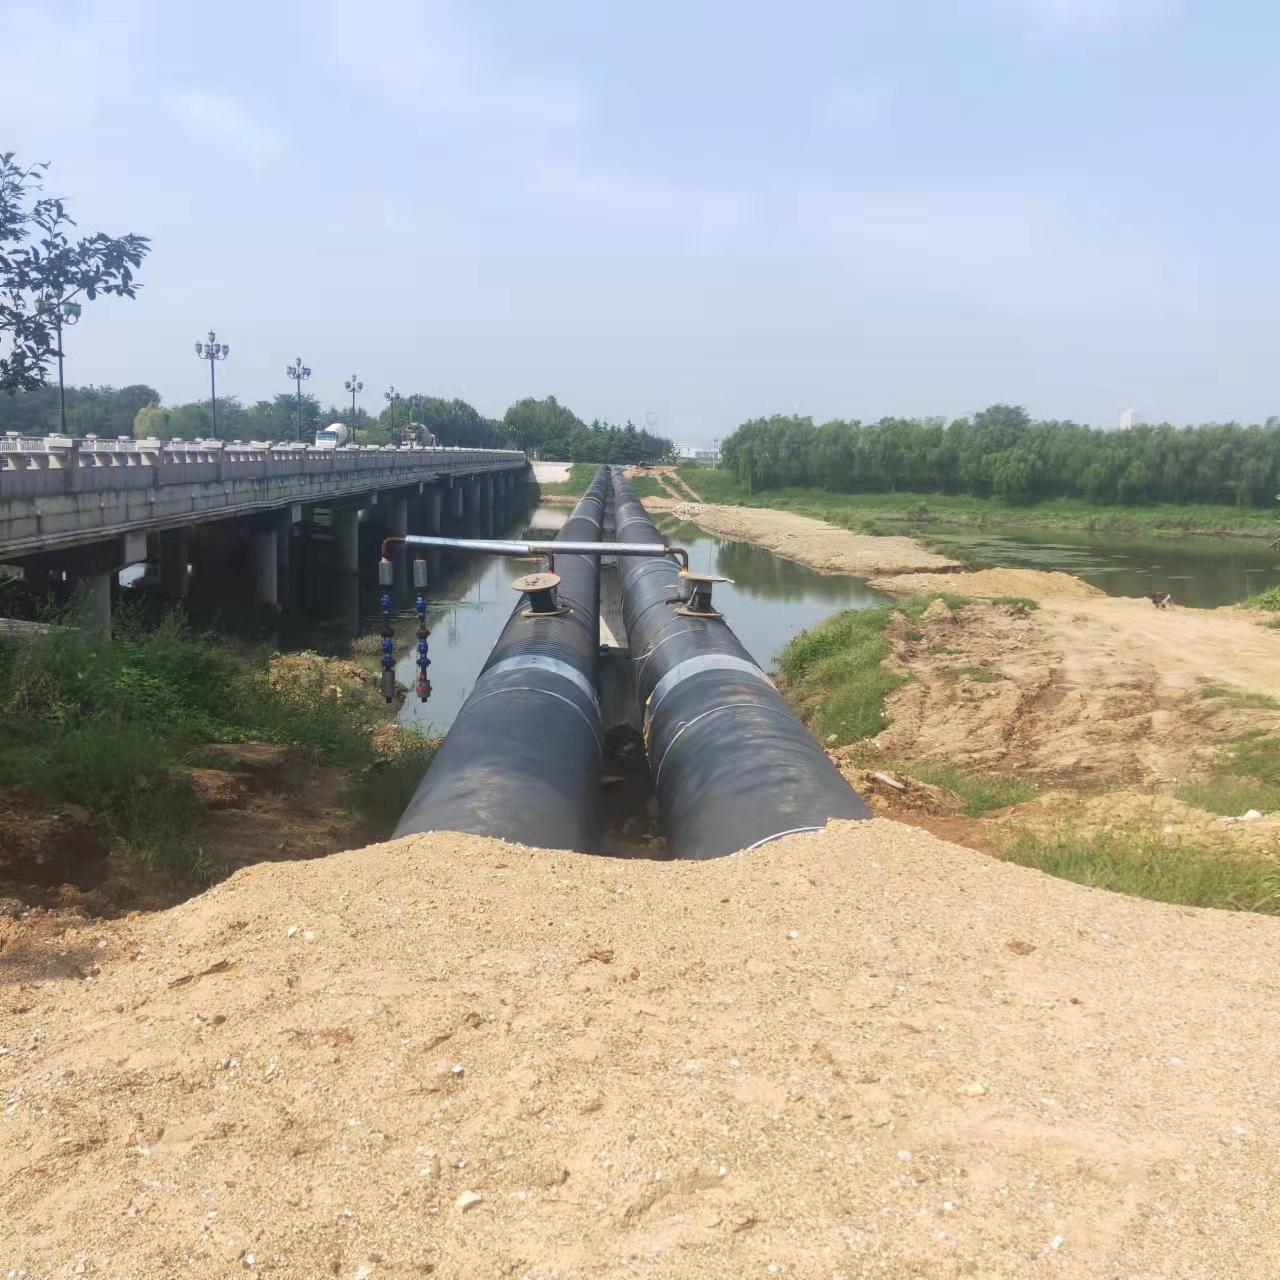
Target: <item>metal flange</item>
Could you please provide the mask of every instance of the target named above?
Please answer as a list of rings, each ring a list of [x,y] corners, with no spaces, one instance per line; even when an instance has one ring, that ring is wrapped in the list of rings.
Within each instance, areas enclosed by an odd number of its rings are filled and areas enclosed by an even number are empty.
[[[715,583],[733,581],[722,576],[697,574],[687,570],[681,570],[679,577],[688,584],[688,590],[676,612],[680,616],[716,619],[723,617],[712,605],[712,590]]]
[[[521,612],[523,617],[554,617],[569,613],[568,608],[560,606],[556,597],[556,589],[561,581],[559,575],[549,572],[542,572],[523,576],[512,583],[513,590],[528,595],[530,608]]]

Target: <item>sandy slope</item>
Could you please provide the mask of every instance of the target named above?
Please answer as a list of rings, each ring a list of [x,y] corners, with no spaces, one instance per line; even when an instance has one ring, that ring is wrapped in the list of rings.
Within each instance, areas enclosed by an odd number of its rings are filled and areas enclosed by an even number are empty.
[[[951,610],[936,602],[916,624],[899,615],[885,630],[894,648],[890,664],[911,678],[886,701],[889,726],[875,741],[887,760],[940,762],[973,772],[1025,777],[1052,786],[1122,787],[1187,781],[1203,775],[1229,740],[1253,729],[1280,730],[1280,712],[1232,705],[1231,699],[1207,696],[1214,684],[1280,695],[1280,633],[1253,625],[1241,611],[1158,611],[1145,601],[1100,597],[1047,601],[1030,613],[1015,605],[978,603]]]
[[[960,568],[959,562],[929,552],[912,538],[860,535],[819,520],[784,511],[650,499],[643,504],[652,511],[671,511],[717,536],[749,542],[764,547],[778,555],[827,572],[864,576],[932,571],[936,573]]]
[[[1277,1273],[1280,1120],[1280,920],[1200,912],[1105,895],[939,843],[926,834],[878,819],[709,864],[634,863],[544,852],[442,834],[298,864],[255,867],[175,911],[46,936],[27,920],[2,926],[0,1261],[16,1274],[140,1276],[759,1277],[1067,1277],[1093,1280],[1266,1277]]]

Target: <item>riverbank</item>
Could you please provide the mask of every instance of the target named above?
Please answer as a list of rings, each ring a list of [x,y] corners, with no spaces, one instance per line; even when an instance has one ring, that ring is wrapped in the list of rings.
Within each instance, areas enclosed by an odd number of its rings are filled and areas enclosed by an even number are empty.
[[[792,512],[705,504],[673,499],[653,498],[644,499],[645,508],[655,513],[668,512],[715,535],[764,547],[779,556],[826,572],[862,577],[922,572],[945,573],[962,571],[962,562],[927,551],[913,537],[864,535]]]
[[[926,538],[931,527],[1074,529],[1123,533],[1191,533],[1235,537],[1275,539],[1277,534],[1275,511],[1221,505],[1110,507],[1063,499],[1028,505],[1010,505],[997,500],[937,494],[887,493],[834,494],[819,490],[789,488],[748,493],[723,469],[681,466],[679,472],[707,503],[789,511],[862,532],[878,527],[887,532],[915,532]]]
[[[872,808],[977,849],[1091,884],[1171,901],[1280,913],[1280,635],[1247,609],[1156,610],[1149,601],[1108,597],[1068,575],[1004,570],[975,575],[895,577],[877,584],[905,595],[895,605],[837,616],[794,641],[779,661],[786,694],[858,789],[871,795]],[[911,591],[953,583],[963,595],[911,595]]]
[[[709,864],[595,859],[440,833],[303,863],[253,867],[173,911],[41,934],[30,921],[0,923],[19,996],[0,1007],[9,1103],[0,1170],[8,1266],[36,1274],[304,1277],[479,1276],[975,1275],[1012,1280],[1046,1268],[1060,1278],[1268,1274],[1275,1254],[1280,1120],[1272,1050],[1280,1031],[1272,979],[1280,921],[1184,910],[1079,888],[880,820],[842,825]]]
[[[307,653],[248,655],[195,631],[178,610],[156,619],[139,609],[120,611],[113,639],[70,625],[0,637],[0,897],[25,905],[84,907],[92,914],[181,899],[197,888],[262,858],[307,856],[361,844],[388,833],[429,758],[432,744],[392,723],[374,674],[353,663]]]

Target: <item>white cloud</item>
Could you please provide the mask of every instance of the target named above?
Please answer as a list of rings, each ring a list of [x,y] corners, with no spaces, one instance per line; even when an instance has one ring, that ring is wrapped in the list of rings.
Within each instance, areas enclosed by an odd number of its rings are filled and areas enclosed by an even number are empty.
[[[167,102],[179,120],[206,141],[212,140],[227,151],[254,162],[269,160],[285,150],[285,139],[279,132],[262,120],[254,116],[236,100],[216,91],[197,89],[187,89],[170,94]]]
[[[1169,256],[1151,235],[1117,220],[1111,211],[1059,194],[1019,191],[938,191],[922,192],[811,193],[800,200],[799,222],[855,275],[878,282],[897,281],[912,288],[955,295],[996,308],[1042,308],[1046,313],[1061,308],[1100,315],[1157,304],[1176,306],[1187,279],[1169,268]]]
[[[303,26],[312,34],[318,58],[338,81],[352,83],[387,100],[389,106],[409,124],[479,130],[525,139],[531,133],[561,133],[578,127],[583,117],[583,102],[575,85],[565,77],[523,69],[496,55],[452,21],[446,5],[436,0],[377,0],[364,6],[357,22],[352,23],[350,6],[343,0],[321,0],[298,10]]]
[[[740,221],[743,200],[735,193],[686,188],[654,179],[586,168],[573,163],[552,161],[540,166],[540,184],[544,194],[553,200],[567,202],[575,212],[593,221],[634,226],[643,230],[672,230],[698,237],[717,238],[731,232]]]

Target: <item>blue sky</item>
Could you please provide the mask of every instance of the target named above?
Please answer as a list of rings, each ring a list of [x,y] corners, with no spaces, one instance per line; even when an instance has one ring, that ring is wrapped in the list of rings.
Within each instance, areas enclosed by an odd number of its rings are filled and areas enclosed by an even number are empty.
[[[219,384],[247,401],[290,388],[283,369],[297,353],[315,370],[309,389],[331,402],[354,369],[379,404],[386,385],[461,396],[494,415],[519,396],[554,394],[586,418],[645,419],[682,441],[708,441],[755,414],[800,411],[823,417],[968,413],[998,399],[1023,403],[1035,414],[1113,425],[1130,405],[1149,420],[1259,419],[1280,411],[1280,164],[1280,7],[1265,0],[690,0],[607,6],[596,0],[225,0],[211,7],[142,0],[1,0],[0,147],[54,163],[49,184],[87,229],[154,237],[138,301],[95,303],[68,342],[68,375],[75,381],[152,383],[170,400],[199,398],[208,382],[191,346],[211,325],[233,347]]]

